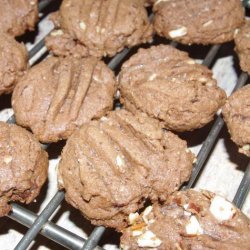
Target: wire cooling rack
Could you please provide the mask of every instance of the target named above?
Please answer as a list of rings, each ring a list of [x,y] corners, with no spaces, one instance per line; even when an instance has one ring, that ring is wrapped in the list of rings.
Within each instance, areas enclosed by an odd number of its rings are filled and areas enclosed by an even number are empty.
[[[50,217],[57,209],[64,199],[64,191],[58,191],[39,215],[38,215],[15,203],[12,204],[12,212],[7,216],[10,218],[29,228],[26,234],[22,238],[15,249],[20,250],[26,250],[39,233],[59,244],[69,249],[103,249],[97,245],[105,230],[105,227],[96,227],[92,232],[87,239],[85,239],[49,221]],[[204,164],[208,158],[211,151],[215,143],[224,124],[224,122],[220,114],[219,114],[213,124],[197,156],[197,160],[194,166],[191,177],[187,185],[182,187],[182,189],[192,188],[198,179],[200,174],[203,170]],[[250,162],[246,169],[233,201],[238,208],[242,208],[250,187]],[[44,38],[34,46],[29,52],[30,62],[33,64],[47,52],[44,43]],[[116,70],[129,53],[131,49],[125,49],[109,61],[108,65],[112,70]],[[212,46],[202,62],[203,65],[210,67],[214,61],[218,52],[223,45],[215,45]],[[245,73],[241,73],[233,90],[233,92],[243,86],[248,81],[248,75]],[[56,0],[44,0],[39,2],[39,10],[42,11]],[[13,116],[8,119],[7,123],[15,123],[15,118]],[[171,42],[170,45],[176,47],[179,45],[175,42]],[[42,145],[46,149],[49,145]]]

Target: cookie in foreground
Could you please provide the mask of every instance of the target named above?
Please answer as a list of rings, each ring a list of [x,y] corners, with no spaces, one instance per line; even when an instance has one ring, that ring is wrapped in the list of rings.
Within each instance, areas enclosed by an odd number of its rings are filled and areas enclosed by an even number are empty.
[[[172,249],[180,250],[195,249],[216,249],[225,250],[229,249],[248,250],[250,245],[250,221],[245,215],[230,202],[224,198],[208,191],[203,191],[188,190],[177,192],[170,196],[168,200],[162,204],[155,204],[146,208],[141,214],[135,213],[129,215],[130,226],[124,230],[121,239],[121,249],[125,250],[134,249],[157,249],[161,250]]]
[[[145,200],[149,199],[153,201],[164,200],[173,192],[179,189],[180,186],[189,179],[191,173],[194,156],[187,147],[187,143],[172,133],[162,129],[158,121],[147,117],[141,114],[134,115],[127,111],[123,110],[109,112],[107,117],[103,117],[98,121],[93,121],[84,125],[69,138],[63,151],[61,160],[59,164],[59,172],[58,176],[60,188],[66,191],[66,200],[73,206],[81,211],[84,216],[96,225],[103,225],[107,227],[112,227],[119,231],[128,224],[127,216],[132,213],[143,207]]]

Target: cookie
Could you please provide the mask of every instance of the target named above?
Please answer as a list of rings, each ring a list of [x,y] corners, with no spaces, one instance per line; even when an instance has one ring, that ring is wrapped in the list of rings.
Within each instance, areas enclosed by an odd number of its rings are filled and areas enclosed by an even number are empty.
[[[152,36],[152,26],[149,22],[147,12],[143,5],[143,1],[125,0],[97,0],[63,0],[59,13],[53,18],[54,22],[59,30],[54,31],[46,40],[46,45],[54,54],[63,56],[71,54],[85,56],[91,55],[96,57],[109,56],[113,56],[124,48],[127,47],[131,47],[151,40]]]
[[[136,211],[143,206],[146,199],[150,199],[153,201],[166,199],[168,195],[178,189],[182,183],[189,179],[194,159],[193,155],[187,148],[186,142],[180,139],[172,133],[161,129],[158,121],[144,116],[140,114],[135,115],[124,110],[118,110],[109,113],[108,117],[104,117],[97,121],[93,121],[88,124],[84,125],[69,138],[63,151],[61,160],[59,164],[59,174],[58,176],[60,188],[64,188],[66,192],[66,200],[73,206],[81,211],[86,218],[90,220],[93,224],[116,228],[117,231],[127,225],[126,219],[129,214]]]
[[[128,218],[131,226],[124,230],[121,239],[121,249],[131,250],[140,249],[157,249],[161,250],[172,249],[184,250],[189,249],[216,249],[225,250],[229,249],[248,250],[250,245],[250,221],[244,214],[231,203],[222,197],[207,191],[202,191],[189,190],[174,193],[163,205],[155,204],[146,208],[140,215],[138,213],[130,214]]]
[[[30,30],[28,31],[33,31],[38,20],[38,5],[37,0],[1,0],[0,2],[1,6],[0,11],[0,31],[8,33],[13,36],[19,36],[25,33],[25,31]]]
[[[32,130],[36,137],[43,142],[55,142],[62,139],[67,139],[72,132],[83,124],[93,119],[97,119],[113,108],[113,98],[115,91],[115,81],[113,72],[101,61],[93,57],[82,59],[71,57],[62,58],[54,57],[49,57],[48,59],[31,68],[23,78],[19,82],[13,93],[12,100],[12,105],[14,110],[17,123]]]
[[[28,60],[28,54],[26,49],[24,45],[19,43],[11,36],[7,34],[3,33],[0,32],[0,95],[6,93],[11,93],[14,88],[16,84],[18,79],[22,76],[27,68]]]
[[[197,0],[168,0],[170,1],[159,0],[154,5],[154,29],[158,35],[177,41],[184,44],[215,44],[222,43],[233,40],[234,31],[244,23],[244,9],[240,0],[226,0],[228,1],[208,0],[201,1]]]
[[[121,101],[127,109],[133,112],[139,111],[159,120],[167,128],[174,131],[190,131],[201,127],[210,122],[213,118],[216,112],[225,102],[226,96],[224,91],[218,87],[216,81],[212,76],[212,72],[206,67],[195,62],[193,59],[189,58],[187,53],[178,50],[168,45],[162,45],[158,46],[153,46],[148,49],[140,49],[138,53],[132,56],[128,61],[123,64],[118,78],[121,95]]]
[[[240,66],[242,70],[247,72],[250,73],[250,49],[250,21],[246,21],[245,25],[235,31],[235,34],[234,39],[236,47],[235,48],[236,51],[240,61]]]
[[[38,195],[42,186],[47,179],[48,163],[48,155],[41,147],[39,143],[30,132],[16,125],[10,125],[4,122],[0,122],[0,197],[0,216],[7,215],[11,208],[10,201],[18,201],[24,203],[31,203]]]
[[[240,152],[250,157],[250,85],[246,85],[246,86],[237,91],[231,95],[222,110],[223,116],[228,128],[231,138],[239,147],[239,152]]]

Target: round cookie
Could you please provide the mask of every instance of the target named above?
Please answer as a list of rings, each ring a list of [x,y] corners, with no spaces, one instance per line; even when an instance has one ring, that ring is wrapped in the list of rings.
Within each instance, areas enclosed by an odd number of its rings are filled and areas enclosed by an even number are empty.
[[[141,214],[135,213],[129,215],[130,227],[124,230],[121,239],[121,249],[131,250],[138,249],[156,249],[160,250],[173,249],[207,249],[215,249],[226,250],[230,249],[239,250],[248,250],[250,245],[250,221],[244,214],[231,203],[222,197],[207,191],[202,191],[188,190],[174,193],[163,205],[155,204],[146,208]]]
[[[246,85],[231,95],[222,110],[223,116],[228,128],[232,140],[240,147],[238,151],[250,157],[250,85]]]
[[[14,36],[19,36],[25,33],[26,30],[30,30],[30,31],[34,30],[35,25],[38,20],[38,5],[37,0],[1,0],[0,17],[0,31],[2,32],[6,32]]]
[[[48,166],[48,155],[41,147],[38,141],[34,138],[32,134],[24,129],[16,125],[11,125],[0,121],[0,195],[0,216],[7,215],[11,208],[10,201],[19,201],[23,203],[31,203],[38,195],[42,186],[45,182],[47,178]]]
[[[115,81],[113,72],[101,61],[93,57],[83,59],[71,57],[62,58],[54,57],[49,57],[48,59],[33,67],[26,74],[18,83],[13,93],[12,100],[12,105],[14,110],[17,123],[25,127],[30,128],[37,138],[43,142],[55,142],[62,139],[67,139],[72,132],[83,124],[93,119],[97,119],[113,108],[113,98],[115,91]]]
[[[28,54],[26,49],[24,45],[19,43],[11,36],[5,33],[0,32],[0,95],[6,93],[11,93],[14,88],[16,84],[18,79],[23,75],[25,70],[27,69],[28,59]]]
[[[244,9],[240,0],[229,0],[225,1],[219,0],[205,0],[201,1],[197,0],[173,0],[163,1],[159,0],[154,5],[154,28],[157,34],[184,44],[215,44],[222,43],[233,40],[234,31],[244,23]]]
[[[64,0],[61,5],[59,13],[53,19],[55,24],[59,30],[54,31],[46,40],[47,47],[55,54],[64,56],[70,54],[85,56],[91,55],[96,57],[109,56],[113,56],[124,48],[127,47],[131,47],[151,40],[152,36],[152,26],[148,20],[147,12],[143,5],[144,1],[122,0]]]
[[[132,56],[128,61],[124,63],[118,79],[121,96],[121,101],[128,110],[135,112],[139,110],[144,113],[161,121],[166,128],[175,131],[189,131],[203,126],[212,120],[216,112],[225,102],[226,96],[224,91],[217,86],[216,81],[212,77],[212,72],[206,67],[195,62],[193,59],[189,58],[187,53],[178,50],[168,45],[162,45],[158,46],[153,46],[148,49],[140,49],[138,53]]]
[[[59,187],[66,189],[66,200],[76,208],[80,210],[86,218],[90,220],[93,224],[116,228],[117,231],[127,225],[127,216],[142,207],[146,199],[154,201],[166,199],[168,195],[177,190],[181,184],[189,179],[191,173],[194,156],[187,148],[186,142],[180,139],[172,133],[161,129],[158,121],[139,114],[135,115],[125,110],[118,110],[109,113],[107,117],[102,118],[98,121],[93,121],[88,124],[84,125],[69,138],[63,151],[61,160],[59,164],[59,172],[58,177],[59,183]]]
[[[234,41],[236,46],[235,49],[238,55],[240,62],[240,66],[242,70],[247,72],[250,73],[250,21],[246,21],[245,25],[235,31]]]

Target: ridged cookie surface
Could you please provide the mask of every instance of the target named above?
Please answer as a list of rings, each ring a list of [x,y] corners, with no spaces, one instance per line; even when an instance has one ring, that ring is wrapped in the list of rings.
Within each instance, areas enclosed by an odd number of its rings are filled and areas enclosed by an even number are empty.
[[[127,109],[133,112],[139,111],[159,120],[167,128],[174,131],[189,131],[203,126],[211,121],[217,111],[225,102],[226,96],[224,91],[218,87],[216,81],[212,76],[212,72],[204,66],[197,63],[192,59],[188,57],[188,54],[167,45],[162,45],[158,46],[153,46],[148,49],[140,49],[138,53],[132,56],[128,61],[124,63],[118,78],[121,95],[121,101]]]
[[[13,93],[12,100],[12,105],[14,110],[17,123],[25,127],[30,128],[37,138],[43,142],[55,142],[62,139],[67,139],[72,132],[83,124],[93,119],[97,119],[113,108],[113,96],[115,92],[115,81],[113,72],[101,61],[93,57],[82,59],[71,57],[62,58],[54,57],[49,57],[48,59],[33,67],[27,73],[19,82]]]
[[[46,45],[54,54],[63,55],[73,54],[76,56],[86,56],[90,55],[98,57],[107,56],[113,56],[125,47],[131,47],[149,41],[152,36],[152,26],[149,22],[147,12],[143,5],[143,1],[141,0],[136,1],[132,0],[63,0],[60,10],[54,18],[54,22],[59,30],[55,31],[47,39]]]
[[[187,148],[186,142],[180,139],[172,133],[162,129],[156,120],[146,117],[140,114],[134,115],[124,110],[110,112],[107,117],[104,117],[97,121],[93,121],[83,126],[69,138],[62,154],[62,158],[59,165],[59,187],[66,189],[66,200],[72,205],[80,210],[93,224],[116,228],[118,230],[127,225],[127,216],[142,207],[147,198],[153,201],[160,200],[166,200],[169,194],[177,190],[183,182],[187,181],[191,173],[194,156]]]

